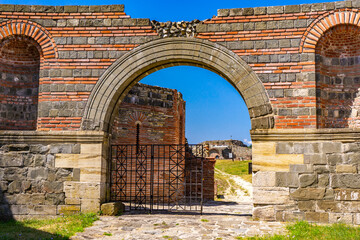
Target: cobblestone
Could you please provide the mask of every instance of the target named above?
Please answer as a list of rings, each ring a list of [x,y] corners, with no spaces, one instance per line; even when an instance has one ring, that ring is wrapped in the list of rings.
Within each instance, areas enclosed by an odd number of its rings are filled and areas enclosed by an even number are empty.
[[[253,221],[250,213],[252,212],[252,205],[247,202],[235,203],[237,202],[229,202],[213,201],[205,204],[203,215],[197,214],[143,214],[127,213],[118,217],[112,217],[104,216],[91,227],[71,238],[73,240],[96,239],[111,239],[138,240],[163,239],[182,240],[189,239],[193,240],[198,239],[234,239],[239,236],[252,236],[285,233],[284,223],[275,222]]]

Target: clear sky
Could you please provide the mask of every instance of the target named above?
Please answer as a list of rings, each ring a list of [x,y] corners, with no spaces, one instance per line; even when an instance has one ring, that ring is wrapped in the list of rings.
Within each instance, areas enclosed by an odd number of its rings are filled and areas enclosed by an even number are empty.
[[[186,133],[189,143],[197,143],[207,140],[235,139],[250,143],[250,118],[245,104],[238,92],[225,80],[216,74],[204,69],[193,67],[184,66],[182,67],[174,67],[158,71],[144,78],[141,82],[154,85],[177,89],[182,92],[183,96],[186,101]],[[1,4],[57,5],[94,5],[125,4],[125,13],[134,18],[148,18],[159,21],[190,21],[194,19],[205,20],[217,14],[217,9],[265,6],[287,5],[309,3],[327,2],[329,1],[309,0],[274,0],[270,1],[256,0],[189,0],[173,1],[135,0],[123,0],[119,1],[109,0],[95,0],[91,1],[77,0],[0,0]]]

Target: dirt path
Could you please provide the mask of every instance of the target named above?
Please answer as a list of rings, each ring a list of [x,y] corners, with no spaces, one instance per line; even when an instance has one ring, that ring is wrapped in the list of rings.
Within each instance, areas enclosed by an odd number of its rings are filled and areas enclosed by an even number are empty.
[[[229,185],[229,186],[225,191],[225,192],[224,196],[226,201],[232,201],[241,203],[248,202],[252,202],[252,194],[253,196],[252,184],[242,179],[241,177],[234,175],[229,174],[222,171],[218,169],[215,169],[216,174],[220,175],[226,179]]]

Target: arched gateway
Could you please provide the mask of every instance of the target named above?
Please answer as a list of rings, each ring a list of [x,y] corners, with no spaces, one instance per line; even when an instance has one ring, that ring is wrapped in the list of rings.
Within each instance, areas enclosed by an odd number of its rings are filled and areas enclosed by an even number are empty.
[[[218,74],[230,82],[242,96],[249,110],[252,125],[252,129],[267,129],[272,128],[274,124],[270,102],[264,86],[256,75],[252,70],[238,55],[218,44],[203,40],[191,38],[166,38],[149,42],[136,48],[123,56],[109,67],[99,80],[92,91],[86,106],[82,124],[82,130],[89,130],[99,129],[107,131],[111,118],[113,112],[118,102],[123,98],[133,85],[149,74],[158,70],[172,66],[189,65],[201,67],[212,71]]]
[[[279,221],[304,220],[319,222],[342,222],[360,224],[360,136],[359,65],[360,1],[339,1],[337,2],[237,9],[220,9],[212,19],[178,24],[152,22],[148,19],[135,19],[125,14],[123,5],[99,6],[50,6],[0,5],[0,41],[3,65],[0,76],[0,117],[16,122],[11,130],[8,123],[0,132],[0,216],[49,215],[76,212],[97,212],[102,204],[108,200],[109,178],[109,129],[115,109],[133,85],[145,76],[162,68],[181,65],[191,65],[211,70],[229,81],[242,96],[248,108],[252,126],[253,192],[254,218]],[[24,119],[30,120],[27,129],[37,129],[23,132]],[[29,57],[27,63],[19,61],[25,54]],[[13,118],[17,114],[23,114],[18,118]]]

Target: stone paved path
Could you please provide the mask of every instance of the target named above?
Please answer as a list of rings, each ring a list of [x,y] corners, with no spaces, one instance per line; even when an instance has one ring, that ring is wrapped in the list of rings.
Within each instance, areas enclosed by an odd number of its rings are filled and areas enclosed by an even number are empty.
[[[280,233],[285,233],[284,227],[284,223],[272,222],[252,221],[250,215],[252,208],[251,203],[221,202],[211,201],[204,206],[204,215],[164,214],[141,214],[127,213],[118,217],[101,217],[99,221],[95,222],[94,226],[87,228],[84,233],[79,233],[70,239],[76,240],[93,239],[135,240],[170,239],[174,240],[185,239],[193,240],[200,239],[234,239],[239,236],[250,236]]]

